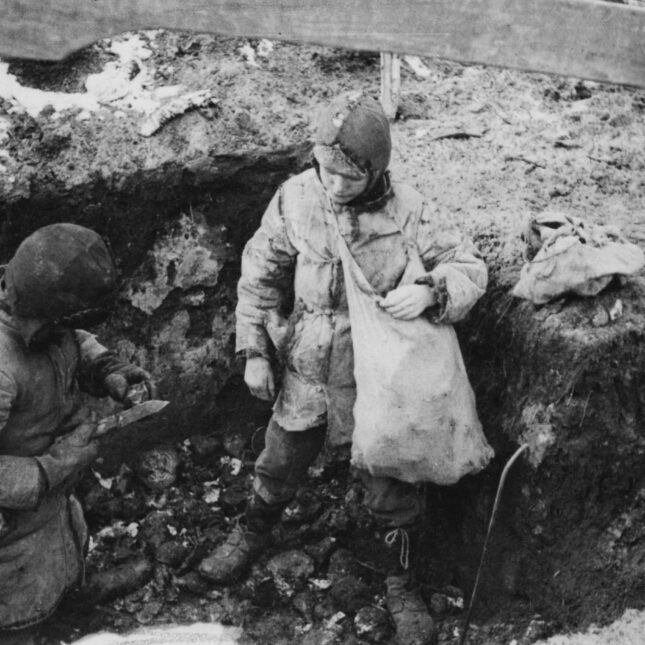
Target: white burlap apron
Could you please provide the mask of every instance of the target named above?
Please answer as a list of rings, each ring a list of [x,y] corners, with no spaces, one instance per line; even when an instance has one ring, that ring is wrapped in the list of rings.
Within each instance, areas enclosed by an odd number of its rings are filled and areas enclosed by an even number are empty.
[[[352,463],[376,476],[393,478],[412,483],[428,481],[444,485],[455,484],[462,476],[482,470],[492,457],[493,451],[483,434],[476,410],[474,396],[468,380],[455,331],[451,325],[434,324],[422,316],[410,321],[395,319],[377,304],[378,297],[354,259],[346,243],[339,234],[339,248],[344,271],[352,334],[357,395],[354,411],[355,426],[352,441]],[[409,284],[425,272],[416,247],[410,244],[409,263],[400,284]]]

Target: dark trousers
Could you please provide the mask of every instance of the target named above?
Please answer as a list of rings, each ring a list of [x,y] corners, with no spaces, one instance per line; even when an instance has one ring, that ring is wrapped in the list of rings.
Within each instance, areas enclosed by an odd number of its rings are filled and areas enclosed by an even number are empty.
[[[253,488],[255,494],[271,507],[284,506],[293,499],[310,466],[323,448],[326,434],[326,426],[320,426],[302,431],[287,431],[272,419],[267,429],[264,449],[256,461]],[[374,517],[384,526],[397,527],[412,524],[420,515],[422,506],[419,492],[416,486],[391,478],[375,477],[364,470],[357,471],[365,489],[364,503]]]
[[[29,627],[28,629],[12,631],[0,631],[0,643],[3,645],[35,645],[35,629]]]

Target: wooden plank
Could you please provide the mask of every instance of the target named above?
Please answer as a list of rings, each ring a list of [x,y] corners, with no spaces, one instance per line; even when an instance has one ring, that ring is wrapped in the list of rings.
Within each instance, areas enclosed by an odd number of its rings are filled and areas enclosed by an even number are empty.
[[[595,0],[69,0],[0,0],[0,55],[55,60],[100,38],[132,30],[151,28],[166,28],[236,36],[257,37],[356,49],[411,54],[543,72],[645,87],[645,9]]]

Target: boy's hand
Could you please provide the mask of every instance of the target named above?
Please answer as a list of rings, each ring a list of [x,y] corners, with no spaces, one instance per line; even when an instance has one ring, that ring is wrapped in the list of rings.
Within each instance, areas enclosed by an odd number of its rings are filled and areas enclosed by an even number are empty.
[[[105,386],[111,398],[115,400],[123,403],[128,407],[148,399],[156,398],[156,387],[152,381],[151,376],[146,370],[133,364],[123,363],[118,368],[105,377]]]
[[[395,318],[403,320],[411,320],[419,316],[429,307],[437,303],[437,299],[436,290],[427,285],[419,284],[411,284],[398,287],[391,291],[383,298],[378,303],[381,307]]]
[[[89,419],[79,424],[73,431],[58,438],[43,455],[35,457],[46,477],[48,489],[54,488],[65,481],[69,477],[91,463],[99,455],[99,445],[98,440],[92,438],[96,427],[95,422]]]
[[[272,401],[275,397],[275,384],[273,372],[269,361],[263,357],[247,358],[245,370],[244,379],[252,395],[263,400]]]

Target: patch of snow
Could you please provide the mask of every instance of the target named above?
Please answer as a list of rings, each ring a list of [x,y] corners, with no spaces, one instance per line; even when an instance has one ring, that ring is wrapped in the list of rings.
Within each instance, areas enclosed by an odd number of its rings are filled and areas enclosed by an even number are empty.
[[[191,625],[174,625],[142,628],[127,634],[119,634],[103,632],[88,636],[73,642],[77,645],[194,645],[198,644],[211,645],[239,645],[242,630],[236,627],[224,626],[218,623],[196,623]]]
[[[110,526],[105,527],[96,533],[96,540],[108,539],[112,539],[127,535],[133,538],[137,536],[139,531],[139,527],[137,523],[133,522],[129,523],[127,527],[123,521],[118,521]]]
[[[557,635],[544,640],[536,641],[535,645],[642,645],[644,641],[645,629],[645,610],[627,609],[622,617],[605,627],[599,627],[592,625],[587,631],[566,635]]]
[[[105,488],[107,490],[111,490],[114,483],[115,477],[107,478],[103,478],[96,470],[92,470],[93,475],[94,475],[101,487]]]
[[[9,132],[11,125],[10,119],[2,118],[0,116],[0,144],[4,142],[8,137]],[[3,149],[0,153],[8,154]]]
[[[426,66],[418,56],[408,55],[404,55],[403,59],[406,63],[416,75],[419,79],[425,79],[429,77],[431,73],[430,69]]]
[[[120,39],[112,40],[110,45],[109,50],[124,60],[131,60],[135,59],[146,60],[153,54],[145,41],[137,34],[131,33]]]
[[[15,75],[9,73],[9,63],[0,62],[0,97],[13,103],[15,109],[26,112],[35,118],[46,106],[50,106],[56,111],[79,108],[86,110],[95,111],[99,109],[99,102],[95,96],[88,94],[44,91],[39,89],[21,86]]]
[[[9,73],[9,63],[0,63],[0,97],[11,102],[13,111],[23,111],[35,118],[47,105],[54,109],[52,118],[56,118],[58,112],[70,109],[81,110],[77,116],[78,120],[85,120],[104,106],[115,108],[115,115],[124,115],[123,110],[129,109],[148,115],[161,107],[169,100],[185,93],[185,88],[180,85],[153,87],[153,74],[145,62],[153,54],[139,34],[126,34],[118,39],[107,40],[107,51],[115,55],[116,59],[106,63],[102,71],[88,76],[85,82],[86,93],[71,93],[48,91],[22,86],[15,75]],[[2,139],[2,129],[0,125],[0,142]]]
[[[259,66],[256,60],[256,53],[253,47],[247,42],[237,50],[240,54],[250,66],[257,67]]]
[[[256,52],[258,57],[264,58],[268,58],[271,53],[272,53],[273,49],[273,42],[267,39],[261,39],[258,44],[256,48]]]
[[[208,504],[214,504],[218,502],[220,498],[221,492],[221,486],[219,480],[213,480],[215,481],[204,482],[203,485],[204,488],[203,501]]]
[[[229,468],[230,472],[233,476],[237,476],[240,473],[242,465],[242,461],[240,459],[227,456],[220,458],[220,463],[223,467],[226,466]]]

